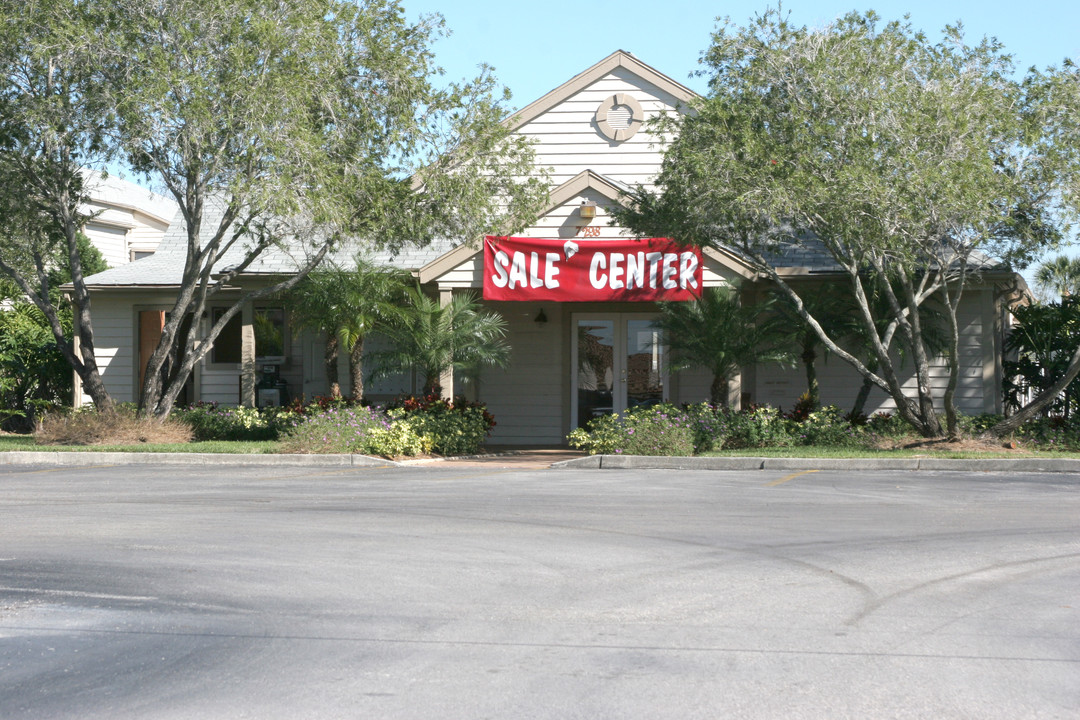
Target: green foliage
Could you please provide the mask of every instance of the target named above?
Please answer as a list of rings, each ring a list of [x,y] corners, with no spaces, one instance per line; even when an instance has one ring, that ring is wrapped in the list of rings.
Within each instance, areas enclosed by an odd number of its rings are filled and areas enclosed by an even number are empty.
[[[725,449],[750,449],[804,446],[854,447],[866,444],[868,437],[861,428],[851,425],[836,406],[827,406],[811,413],[801,422],[782,415],[777,409],[765,406],[736,411],[706,403],[701,403],[678,408],[668,404],[629,410],[621,416],[613,414],[596,418],[585,427],[576,429],[568,436],[570,446],[583,449],[592,454],[667,455],[687,456]]]
[[[778,409],[768,406],[750,407],[746,411],[728,413],[727,436],[724,447],[731,448],[781,447],[795,444],[795,439],[791,433],[789,423],[780,413]]]
[[[984,413],[972,416],[960,416],[960,427],[964,434],[971,436],[978,436],[992,428],[1002,420],[1003,416],[999,414]]]
[[[1037,417],[1021,425],[1014,433],[1015,437],[1025,444],[1036,447],[1041,450],[1074,451],[1080,450],[1080,425],[1075,416],[1069,419],[1058,417]]]
[[[789,326],[769,311],[773,305],[769,302],[743,306],[732,288],[709,288],[700,297],[688,302],[660,303],[661,314],[655,324],[664,331],[671,354],[671,369],[675,371],[702,366],[712,372],[711,401],[715,404],[727,404],[727,379],[743,367],[765,362],[788,362],[792,358],[789,350],[791,334]]]
[[[452,403],[435,397],[417,398],[403,398],[396,407],[387,410],[365,407],[339,399],[327,399],[291,412],[289,425],[283,434],[283,451],[309,453],[355,453],[393,457],[429,453],[452,455],[473,453],[480,449],[495,422],[482,404],[456,400]]]
[[[187,408],[177,409],[172,416],[188,425],[192,428],[196,441],[254,441],[277,440],[297,419],[297,413],[277,408],[256,408],[227,406],[201,402]]]
[[[328,345],[325,360],[332,394],[337,384],[337,349],[340,345],[348,352],[350,361],[352,398],[359,402],[363,397],[362,351],[365,338],[371,333],[385,328],[396,314],[402,301],[409,276],[407,272],[392,268],[375,266],[357,254],[351,268],[333,266],[328,269],[315,271],[288,294],[289,305],[300,326],[320,331],[328,337]]]
[[[590,421],[586,427],[575,429],[568,437],[570,446],[586,450],[590,454],[618,454],[660,456],[685,456],[694,454],[695,427],[689,414],[669,404],[630,409],[621,416],[615,414],[598,417]]]
[[[905,437],[910,434],[912,430],[909,424],[900,416],[896,414],[885,412],[878,412],[868,419],[866,423],[866,428],[873,433],[884,437],[897,438]]]
[[[36,420],[49,411],[70,404],[73,390],[71,369],[57,347],[55,339],[41,312],[35,306],[24,303],[18,303],[0,312],[0,425],[3,429],[24,432],[32,431]]]
[[[429,450],[446,455],[475,453],[480,449],[496,424],[494,417],[487,411],[484,403],[473,403],[459,396],[451,401],[433,395],[419,397],[409,396],[397,399],[387,414],[392,418],[401,418],[405,420],[429,441]]]
[[[410,456],[432,452],[434,441],[421,419],[407,416],[392,422],[389,427],[374,426],[367,432],[363,453],[388,457]]]
[[[1074,295],[1080,295],[1080,258],[1071,258],[1065,255],[1060,255],[1040,263],[1034,272],[1034,282],[1041,296],[1051,301],[1056,298]]]
[[[852,424],[841,410],[832,404],[811,412],[802,423],[793,424],[789,432],[796,437],[797,444],[815,446],[857,446],[865,444],[866,438],[861,428]]]
[[[376,409],[354,406],[339,406],[303,418],[282,437],[282,451],[294,453],[343,453],[376,454],[383,446],[399,444],[399,438],[387,436],[391,423],[384,413]]]
[[[506,341],[506,322],[498,313],[484,309],[471,293],[454,294],[449,304],[441,306],[439,301],[428,296],[417,286],[406,291],[404,304],[385,330],[393,349],[373,354],[372,378],[376,378],[416,370],[425,378],[424,394],[438,394],[440,376],[451,369],[464,372],[466,378],[483,366],[506,367],[509,361],[510,346]]]
[[[482,408],[475,407],[458,410],[448,407],[439,408],[435,407],[423,410],[409,411],[398,409],[389,411],[389,416],[407,427],[419,437],[424,438],[428,445],[427,451],[445,455],[471,454],[477,452],[482,446],[488,434]]]
[[[869,277],[878,277],[889,295],[891,279],[903,290],[889,299],[889,325],[870,345],[879,365],[873,369],[833,339],[828,349],[893,397],[899,411],[927,437],[943,431],[933,408],[944,405],[951,414],[953,382],[941,397],[933,397],[929,358],[922,344],[919,307],[936,297],[948,315],[950,371],[958,368],[956,312],[965,282],[975,279],[991,256],[1023,266],[1064,237],[1080,208],[1080,70],[1073,63],[1015,80],[1011,59],[996,40],[967,44],[959,27],[947,27],[936,43],[904,21],[883,23],[874,12],[848,14],[821,28],[796,27],[778,10],[769,10],[741,28],[724,21],[702,57],[710,92],[688,114],[660,119],[655,129],[675,134],[653,189],[640,187],[616,218],[639,234],[671,236],[699,245],[729,245],[781,287],[790,287],[778,267],[794,264],[799,253],[826,253],[855,288]],[[918,381],[907,386],[896,377],[891,332],[908,347]]]
[[[1060,302],[1015,307],[1012,312],[1017,321],[1005,343],[1006,357],[1012,357],[1003,363],[1005,402],[1011,409],[1019,408],[1029,394],[1038,394],[1064,377],[1070,365],[1070,359],[1080,343],[1080,297],[1063,297]],[[1080,382],[1074,379],[1057,398],[1044,409],[1044,414],[1073,415],[1080,404]]]

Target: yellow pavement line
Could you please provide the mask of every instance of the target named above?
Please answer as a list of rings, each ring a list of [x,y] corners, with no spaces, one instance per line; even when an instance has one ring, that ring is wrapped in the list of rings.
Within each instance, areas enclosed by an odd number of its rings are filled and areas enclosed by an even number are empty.
[[[807,470],[788,475],[786,476],[766,484],[766,487],[771,487],[780,485],[788,482],[800,476],[812,473],[819,472],[819,470]]]

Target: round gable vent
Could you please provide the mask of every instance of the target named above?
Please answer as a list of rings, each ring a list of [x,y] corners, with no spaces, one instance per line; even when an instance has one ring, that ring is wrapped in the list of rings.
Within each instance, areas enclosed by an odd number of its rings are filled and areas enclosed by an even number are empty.
[[[595,115],[595,119],[601,133],[610,139],[619,142],[629,139],[640,129],[644,115],[643,110],[639,102],[627,93],[618,93],[605,99],[598,108]]]

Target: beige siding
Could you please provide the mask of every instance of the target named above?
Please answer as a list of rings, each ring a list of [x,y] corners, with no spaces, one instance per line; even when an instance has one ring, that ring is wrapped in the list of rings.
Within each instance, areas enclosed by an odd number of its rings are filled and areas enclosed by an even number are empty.
[[[960,307],[960,373],[955,401],[960,412],[971,415],[984,413],[987,405],[987,395],[996,393],[996,387],[984,385],[984,364],[983,313],[978,303],[984,299],[983,293],[976,291],[967,294]],[[757,381],[753,401],[789,409],[806,389],[805,370],[801,364],[793,368],[784,368],[772,364],[761,366],[757,372]],[[823,403],[836,405],[846,411],[852,408],[861,385],[861,377],[848,364],[836,357],[820,353],[816,368]],[[944,360],[938,357],[931,363],[930,376],[935,396],[940,399],[943,395],[948,381],[948,369]],[[917,385],[911,361],[897,357],[895,363],[896,371],[909,395],[914,396]],[[895,411],[895,402],[882,391],[874,388],[865,409],[868,414],[880,411]]]
[[[232,367],[227,367],[204,362],[201,373],[201,400],[205,402],[214,402],[224,405],[238,405],[240,401],[240,383],[241,367],[239,363]]]
[[[564,330],[560,314],[547,307],[548,323],[539,326],[533,321],[543,304],[499,302],[485,304],[500,313],[507,320],[512,354],[508,369],[486,369],[482,371],[476,392],[494,416],[497,424],[489,443],[515,445],[562,445],[565,441],[563,430],[563,408],[567,382],[563,377],[563,342]]]

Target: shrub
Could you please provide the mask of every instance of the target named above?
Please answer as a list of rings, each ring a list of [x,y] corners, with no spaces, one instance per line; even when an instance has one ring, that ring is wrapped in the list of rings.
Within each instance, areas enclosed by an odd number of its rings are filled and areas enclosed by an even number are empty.
[[[979,435],[986,431],[1004,419],[1004,415],[985,413],[983,414],[968,416],[962,415],[958,417],[958,425],[963,433],[971,435]]]
[[[688,413],[667,403],[653,406],[628,410],[623,416],[613,415],[603,416],[590,421],[586,427],[574,430],[568,438],[571,446],[584,449],[591,454],[619,454],[663,456],[685,456],[694,454],[695,422]]]
[[[1015,436],[1023,441],[1037,445],[1044,450],[1076,451],[1080,449],[1080,423],[1072,419],[1067,419],[1060,417],[1039,417],[1031,420],[1017,429]]]
[[[58,347],[49,325],[37,308],[27,303],[18,302],[0,312],[0,427],[9,431],[30,432],[40,417],[69,404],[72,391],[72,371]],[[67,315],[62,320],[67,323]]]
[[[277,408],[265,408],[261,409],[246,407],[221,406],[216,403],[206,403],[200,402],[187,408],[175,410],[171,416],[190,425],[197,440],[244,441],[276,440],[291,427],[297,415],[294,411]]]
[[[391,422],[390,427],[374,427],[369,430],[367,438],[365,453],[390,457],[409,456],[429,453],[434,449],[431,437],[420,432],[409,417]]]
[[[833,405],[829,405],[808,413],[805,420],[795,426],[792,430],[798,442],[803,445],[849,446],[863,444],[867,438],[860,429],[852,425],[839,408]]]
[[[788,428],[788,424],[776,408],[766,406],[752,407],[744,411],[736,412],[727,411],[728,427],[728,434],[725,447],[735,448],[782,447],[793,444],[793,438]]]
[[[484,404],[470,402],[461,397],[448,401],[437,396],[430,395],[422,397],[409,396],[398,400],[389,412],[391,418],[407,420],[416,432],[430,441],[430,451],[446,455],[475,453],[480,449],[496,423]]]
[[[170,417],[163,422],[148,418],[136,417],[135,406],[123,404],[110,413],[102,413],[93,408],[82,409],[63,414],[55,413],[47,415],[34,435],[36,443],[44,445],[88,445],[113,444],[117,445],[147,443],[182,443],[191,442],[193,432],[188,424]]]
[[[872,432],[877,435],[894,438],[903,437],[912,434],[912,427],[898,414],[893,414],[886,412],[877,412],[866,423],[867,428]]]
[[[731,412],[724,408],[719,407],[707,402],[703,402],[698,404],[684,405],[682,409],[688,416],[693,434],[694,452],[699,453],[719,450],[724,447],[728,439],[731,424],[730,420]]]
[[[381,454],[379,450],[392,442],[387,434],[391,426],[391,420],[380,410],[362,407],[332,407],[324,412],[297,419],[282,439],[283,452],[306,453],[342,453]]]

